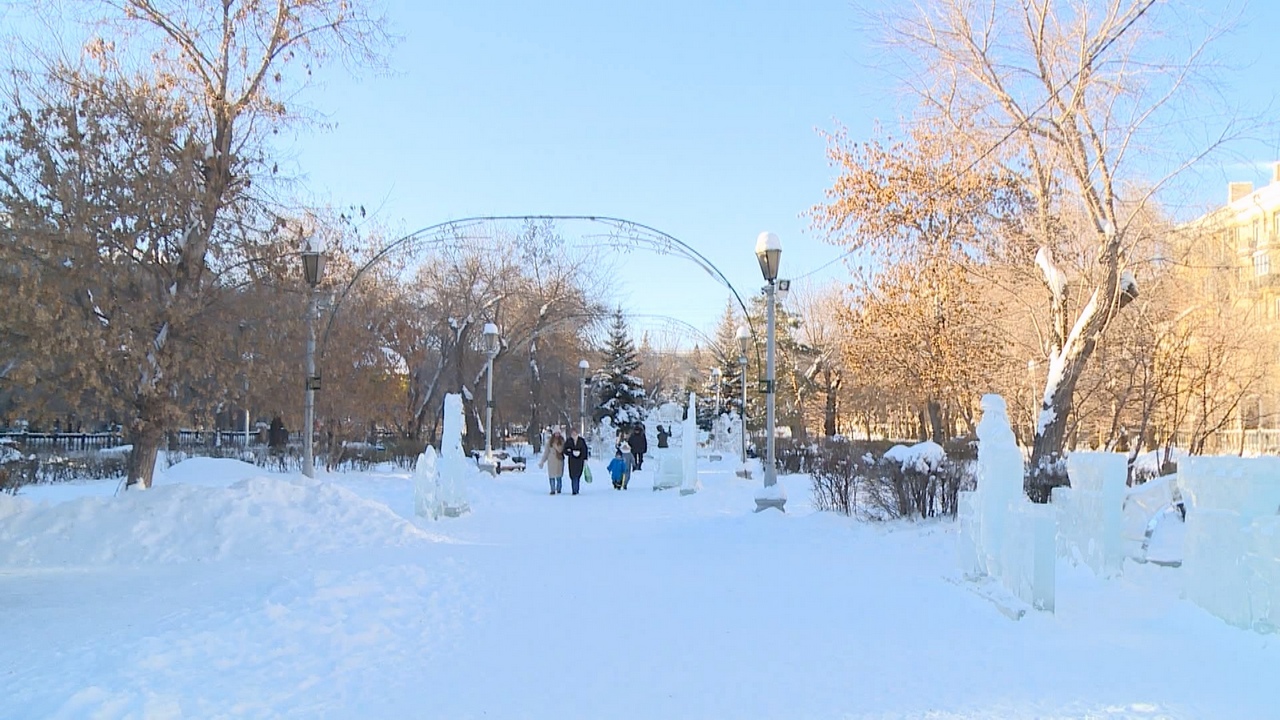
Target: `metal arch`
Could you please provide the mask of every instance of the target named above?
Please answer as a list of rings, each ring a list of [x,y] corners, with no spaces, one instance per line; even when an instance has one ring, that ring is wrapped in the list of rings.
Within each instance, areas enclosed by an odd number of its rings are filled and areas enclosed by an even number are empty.
[[[451,230],[450,237],[438,237],[426,239],[427,244],[438,244],[457,237],[460,231],[490,222],[529,221],[581,221],[598,223],[612,227],[617,231],[614,242],[625,247],[622,238],[644,242],[653,250],[661,254],[673,254],[691,261],[731,292],[742,311],[744,320],[750,328],[758,364],[762,365],[758,337],[748,309],[738,291],[719,269],[697,250],[672,235],[642,223],[609,216],[591,215],[540,215],[497,215],[460,218],[424,227],[398,239],[381,248],[353,274],[351,279],[335,299],[329,310],[329,316],[321,342],[321,357],[327,347],[327,340],[339,308],[352,288],[366,271],[407,244],[424,240],[426,235]]]

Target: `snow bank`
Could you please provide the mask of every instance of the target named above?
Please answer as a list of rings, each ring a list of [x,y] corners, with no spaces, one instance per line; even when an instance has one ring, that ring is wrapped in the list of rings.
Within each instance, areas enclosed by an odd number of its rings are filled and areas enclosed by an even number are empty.
[[[359,547],[394,546],[440,539],[415,527],[382,504],[361,497],[334,484],[303,479],[258,476],[239,480],[221,488],[187,483],[158,486],[146,491],[132,491],[117,497],[86,497],[54,505],[30,503],[19,498],[0,498],[0,566],[98,565],[164,563],[252,558],[269,555],[330,553]]]

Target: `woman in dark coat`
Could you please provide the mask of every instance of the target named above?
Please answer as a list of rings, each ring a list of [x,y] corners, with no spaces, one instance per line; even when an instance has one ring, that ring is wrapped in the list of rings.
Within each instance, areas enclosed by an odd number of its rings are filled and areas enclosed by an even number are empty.
[[[576,428],[569,427],[569,438],[564,447],[563,454],[567,461],[573,496],[579,494],[581,480],[585,463],[589,456],[589,451],[585,439],[579,435]]]
[[[643,460],[644,456],[647,451],[647,439],[643,424],[637,424],[633,429],[629,441],[629,445],[634,458],[633,463],[634,469],[638,470],[642,469]]]

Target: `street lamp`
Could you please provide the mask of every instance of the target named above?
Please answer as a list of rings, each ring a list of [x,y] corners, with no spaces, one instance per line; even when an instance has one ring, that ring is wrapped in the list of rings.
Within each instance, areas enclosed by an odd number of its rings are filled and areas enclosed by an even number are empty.
[[[713,367],[710,371],[711,379],[716,392],[715,405],[715,413],[718,419],[721,411],[721,385],[722,371],[717,367]]]
[[[747,354],[750,341],[750,333],[747,327],[739,326],[736,334],[736,338],[739,348],[738,362],[740,369],[741,399],[740,417],[741,429],[740,427],[741,443],[740,460],[744,466],[747,459],[747,429],[745,413],[747,403],[746,374],[748,359]]]
[[[484,351],[486,355],[486,397],[485,420],[485,460],[489,467],[494,467],[492,449],[492,416],[494,404],[493,397],[493,361],[500,349],[500,338],[498,328],[495,323],[489,322],[483,326],[482,334]]]
[[[307,239],[301,254],[305,279],[310,289],[307,314],[306,383],[303,426],[304,444],[303,475],[314,479],[314,411],[315,393],[320,387],[320,378],[316,371],[315,362],[316,341],[315,324],[315,316],[317,312],[317,296],[315,291],[323,276],[325,257],[321,251],[317,239],[313,236]]]
[[[590,367],[589,362],[585,359],[581,359],[578,365],[580,372],[580,395],[579,418],[579,434],[584,437],[586,436],[585,417],[585,392],[587,381],[587,373]]]
[[[764,289],[767,300],[766,375],[765,382],[766,404],[766,452],[763,490],[756,496],[757,512],[770,507],[784,510],[786,495],[777,488],[775,444],[775,333],[777,293],[777,280],[782,249],[779,237],[771,232],[761,232],[757,239],[755,253],[763,276],[767,284]]]

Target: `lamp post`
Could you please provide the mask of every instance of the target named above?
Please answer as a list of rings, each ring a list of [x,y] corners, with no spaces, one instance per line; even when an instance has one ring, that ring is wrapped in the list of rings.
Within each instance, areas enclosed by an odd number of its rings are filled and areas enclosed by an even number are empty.
[[[756,496],[757,512],[773,506],[783,511],[786,499],[783,491],[777,487],[775,444],[775,333],[777,290],[776,284],[782,251],[779,237],[771,232],[761,232],[757,239],[755,253],[763,276],[767,284],[764,289],[767,300],[766,375],[765,382],[766,404],[766,452],[763,490]]]
[[[315,291],[323,275],[325,259],[313,238],[309,238],[301,254],[305,279],[310,289],[307,314],[306,375],[306,383],[303,426],[304,442],[303,475],[314,479],[314,412],[315,392],[320,388],[320,377],[316,374],[315,361],[316,342],[315,323],[315,316],[317,312],[317,296]]]
[[[580,394],[579,417],[579,434],[584,437],[586,436],[585,419],[585,392],[587,380],[587,373],[590,367],[589,362],[585,359],[581,359],[578,365],[580,372]]]
[[[493,361],[500,349],[500,340],[498,328],[493,322],[484,324],[482,332],[484,351],[486,355],[486,396],[485,419],[485,461],[488,467],[492,468],[497,467],[493,461],[492,444],[492,417],[494,404],[493,397]]]
[[[243,401],[243,409],[244,451],[248,452],[250,440],[249,379],[253,355],[247,350],[242,350],[240,360],[244,364]],[[247,345],[244,339],[248,326],[248,322],[240,321],[239,326],[238,340]]]
[[[747,429],[745,413],[747,402],[747,388],[746,374],[748,359],[747,353],[750,340],[750,334],[746,326],[739,326],[736,335],[740,353],[738,359],[740,370],[741,398],[740,419],[741,426],[740,431],[741,438],[740,461],[744,466],[747,459]]]
[[[715,413],[717,417],[721,414],[721,385],[722,371],[717,367],[713,367],[710,371],[711,379],[716,392],[715,401]]]

